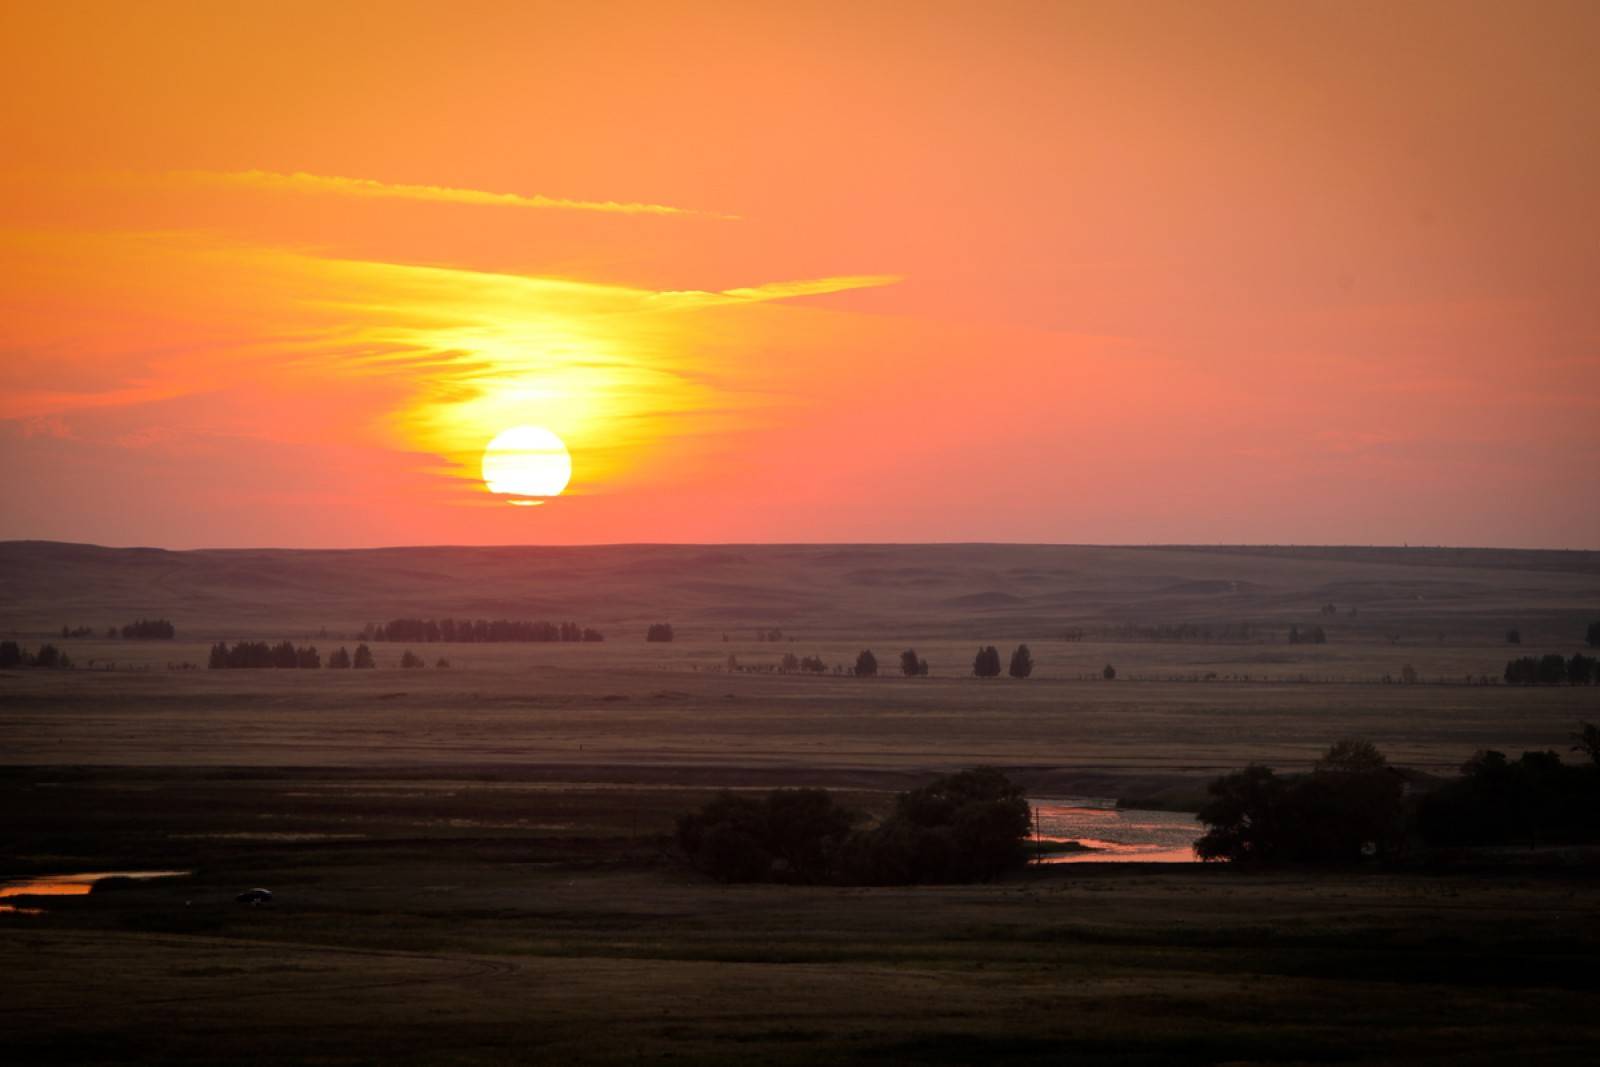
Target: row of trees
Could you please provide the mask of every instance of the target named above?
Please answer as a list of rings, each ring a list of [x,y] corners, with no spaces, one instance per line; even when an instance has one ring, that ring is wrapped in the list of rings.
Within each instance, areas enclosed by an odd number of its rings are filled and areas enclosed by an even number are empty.
[[[1258,764],[1215,780],[1198,817],[1209,828],[1194,846],[1201,859],[1262,863],[1348,864],[1365,859],[1396,859],[1414,843],[1449,846],[1597,842],[1600,832],[1600,727],[1583,722],[1571,748],[1587,758],[1583,764],[1568,765],[1554,751],[1526,752],[1515,762],[1499,751],[1480,751],[1461,768],[1458,778],[1428,791],[1420,776],[1393,768],[1372,744],[1350,739],[1333,745],[1308,775],[1282,776]]]
[[[1027,863],[1031,812],[1023,791],[997,770],[980,768],[938,778],[927,786],[899,795],[889,816],[872,826],[862,813],[840,807],[825,789],[774,790],[761,799],[724,791],[698,811],[678,818],[676,841],[691,863],[704,873],[726,882],[773,881],[812,884],[834,883],[879,885],[986,881]]]
[[[238,641],[237,645],[230,645],[225,641],[218,641],[211,649],[211,658],[205,665],[212,670],[241,669],[265,669],[270,666],[279,669],[314,670],[322,666],[322,658],[314,644],[299,648],[291,641],[278,641],[277,645],[267,645],[266,641]],[[354,656],[342,645],[327,658],[330,669],[356,669],[369,670],[379,664],[373,658],[373,649],[357,644]]]
[[[71,659],[53,644],[42,644],[37,651],[31,653],[25,648],[14,641],[7,640],[0,643],[0,669],[27,667],[66,669],[73,667]]]
[[[435,643],[512,643],[599,642],[605,639],[599,631],[570,622],[556,623],[544,621],[478,619],[474,620],[402,618],[383,623],[368,624],[361,635],[364,640],[398,642]]]
[[[1600,682],[1600,660],[1578,653],[1567,659],[1556,652],[1539,657],[1522,657],[1508,661],[1504,674],[1505,683],[1516,685],[1589,685]]]

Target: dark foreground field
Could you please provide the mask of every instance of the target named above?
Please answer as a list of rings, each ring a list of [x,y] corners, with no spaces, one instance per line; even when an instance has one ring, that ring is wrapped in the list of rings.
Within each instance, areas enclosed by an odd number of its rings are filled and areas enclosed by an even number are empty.
[[[317,1062],[321,1063],[814,1062],[1585,1062],[1600,1034],[1591,1006],[1600,990],[1600,894],[1595,879],[1571,868],[1248,875],[1218,867],[1075,867],[1035,870],[992,886],[905,889],[729,887],[703,882],[661,850],[672,814],[704,798],[696,788],[556,785],[508,773],[10,769],[0,781],[0,828],[14,869],[192,868],[194,876],[50,901],[44,915],[0,914],[1,1024],[6,1062]],[[275,889],[275,903],[256,909],[231,902],[235,892],[259,885]],[[884,795],[855,790],[852,803],[881,806]]]
[[[1107,549],[1036,546],[814,546],[179,553],[0,544],[0,634],[32,648],[55,639],[80,669],[0,671],[0,880],[90,871],[184,870],[191,876],[8,904],[39,911],[0,912],[0,1063],[816,1063],[1590,1062],[1600,1038],[1600,885],[1581,855],[1510,850],[1399,870],[1247,872],[1217,866],[1066,865],[980,886],[889,889],[717,885],[684,868],[667,844],[674,818],[722,787],[827,786],[869,812],[937,773],[987,762],[1042,796],[1088,795],[1193,811],[1211,777],[1254,760],[1301,771],[1334,739],[1364,736],[1399,763],[1446,777],[1478,748],[1564,750],[1579,720],[1600,721],[1600,687],[1490,685],[1512,654],[1575,653],[1600,604],[1600,554],[1413,550]],[[291,640],[333,649],[366,623],[406,614],[575,620],[607,631],[604,644],[426,645],[427,670],[398,670],[403,645],[379,644],[377,670],[203,670],[211,641]],[[1029,680],[971,678],[975,646],[1029,641],[1038,666]],[[773,673],[783,651],[849,665],[863,647],[877,650],[880,678]],[[174,619],[177,641],[107,640],[105,627],[145,616]],[[911,645],[932,664],[929,677],[899,677],[898,652]],[[1325,625],[1327,644],[1286,644],[1288,626]],[[677,642],[645,644],[646,624],[676,623]],[[277,894],[266,908],[233,902],[256,885]],[[92,626],[94,637],[55,638],[61,626]]]

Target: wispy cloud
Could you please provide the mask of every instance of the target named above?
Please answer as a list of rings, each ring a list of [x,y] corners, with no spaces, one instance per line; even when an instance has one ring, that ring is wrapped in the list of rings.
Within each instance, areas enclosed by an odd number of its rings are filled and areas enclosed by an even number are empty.
[[[279,193],[332,195],[372,199],[388,199],[513,208],[578,211],[632,215],[699,216],[729,219],[737,217],[654,203],[581,200],[419,184],[389,183],[372,179],[256,170],[231,172],[190,170],[169,172],[170,180],[191,184]]]
[[[755,303],[796,298],[891,285],[904,280],[901,275],[847,275],[841,276],[776,282],[719,291],[673,290],[653,294],[651,300],[659,305],[680,306],[691,308],[743,303]]]

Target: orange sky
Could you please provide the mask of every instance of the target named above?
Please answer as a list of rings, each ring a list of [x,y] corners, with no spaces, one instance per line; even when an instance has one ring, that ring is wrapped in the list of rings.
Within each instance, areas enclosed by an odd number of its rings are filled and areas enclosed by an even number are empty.
[[[11,475],[0,503],[0,535],[170,546],[800,540],[1401,543],[1600,547],[1600,497],[1591,486],[1600,437],[1600,5],[1591,3],[1297,4],[314,4],[4,4],[0,19],[0,456]],[[513,508],[482,490],[477,458],[497,432],[523,422],[555,429],[574,453],[570,493],[540,508]]]

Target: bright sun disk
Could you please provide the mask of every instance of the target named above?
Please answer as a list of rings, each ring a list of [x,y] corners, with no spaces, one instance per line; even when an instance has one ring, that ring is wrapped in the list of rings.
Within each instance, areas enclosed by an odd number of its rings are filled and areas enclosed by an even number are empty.
[[[543,503],[545,499],[559,496],[569,483],[572,471],[571,457],[564,443],[555,433],[545,427],[519,426],[502,431],[485,448],[482,464],[483,479],[489,492],[510,496],[513,505],[530,506]]]

